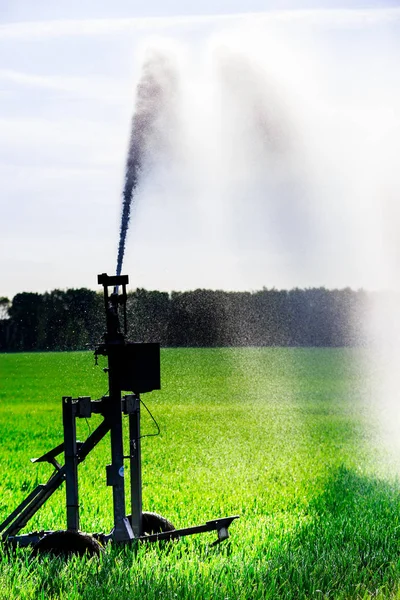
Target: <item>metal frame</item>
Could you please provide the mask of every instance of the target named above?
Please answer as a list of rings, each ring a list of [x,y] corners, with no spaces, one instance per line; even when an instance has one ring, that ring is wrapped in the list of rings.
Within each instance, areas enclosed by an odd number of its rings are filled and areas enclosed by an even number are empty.
[[[50,532],[42,531],[25,534],[19,534],[33,516],[62,483],[66,481],[66,521],[68,531],[79,532],[78,466],[109,431],[111,440],[111,464],[106,467],[107,484],[113,488],[113,512],[114,528],[110,534],[96,533],[92,535],[104,544],[110,541],[125,543],[140,541],[150,542],[173,539],[209,531],[217,531],[218,537],[215,544],[228,538],[230,524],[239,516],[232,516],[208,521],[202,525],[149,535],[144,535],[142,528],[142,493],[140,427],[140,393],[122,395],[122,383],[120,358],[128,345],[125,341],[126,329],[126,294],[127,276],[109,276],[103,274],[98,276],[98,282],[103,285],[107,327],[104,343],[96,348],[95,356],[104,355],[108,357],[108,365],[109,395],[94,401],[86,395],[75,399],[69,396],[62,397],[62,408],[64,439],[63,443],[31,462],[47,462],[56,468],[47,483],[38,485],[0,525],[0,539],[21,546],[34,544]],[[76,418],[90,418],[93,413],[103,415],[103,420],[84,442],[76,440]],[[131,519],[127,517],[125,503],[124,459],[130,459],[130,497]],[[159,374],[155,373],[154,381],[144,383],[139,379],[131,385],[137,385],[138,392],[159,388]],[[125,414],[129,419],[129,454],[125,457],[122,420]],[[120,331],[119,314],[119,305],[123,306],[124,334]],[[62,465],[55,458],[63,452],[66,464]],[[108,286],[114,286],[114,292],[109,296]],[[122,294],[117,293],[120,285],[123,289]]]

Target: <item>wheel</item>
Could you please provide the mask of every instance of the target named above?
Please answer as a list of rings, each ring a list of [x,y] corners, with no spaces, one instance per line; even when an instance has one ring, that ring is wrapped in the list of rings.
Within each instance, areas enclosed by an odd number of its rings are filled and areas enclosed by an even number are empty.
[[[142,530],[144,535],[149,535],[157,533],[173,531],[176,529],[172,523],[162,516],[156,513],[150,512],[142,512]]]
[[[173,531],[176,529],[172,523],[162,516],[156,513],[152,512],[142,512],[142,535],[150,535],[158,533]],[[131,515],[126,515],[130,523],[132,523]]]
[[[91,536],[85,533],[74,531],[63,530],[49,533],[40,539],[34,546],[34,551],[38,553],[47,553],[56,556],[67,557],[73,554],[81,556],[86,554],[89,556],[99,556],[103,549],[102,545],[95,539]]]

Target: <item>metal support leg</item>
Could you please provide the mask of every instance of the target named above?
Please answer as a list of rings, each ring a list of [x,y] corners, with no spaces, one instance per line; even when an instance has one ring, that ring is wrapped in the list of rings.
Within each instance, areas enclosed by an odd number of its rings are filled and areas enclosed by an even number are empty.
[[[132,524],[133,533],[136,538],[142,535],[142,492],[141,469],[141,456],[140,433],[140,399],[138,396],[134,398],[135,403],[133,412],[129,414],[129,427],[130,449],[131,506]]]
[[[124,472],[123,434],[122,421],[122,412],[121,391],[118,387],[113,385],[110,375],[110,392],[107,416],[110,425],[111,443],[111,454],[112,464],[107,467],[107,484],[112,486],[113,491],[114,531],[114,540],[120,542],[124,542],[132,540],[134,536],[129,521],[126,516],[125,499]],[[109,357],[110,374],[112,371],[111,364],[111,357]]]
[[[78,478],[77,467],[78,463],[77,454],[76,431],[76,420],[75,407],[71,397],[63,397],[63,419],[65,464],[66,486],[67,530],[79,531],[79,509],[78,486]]]

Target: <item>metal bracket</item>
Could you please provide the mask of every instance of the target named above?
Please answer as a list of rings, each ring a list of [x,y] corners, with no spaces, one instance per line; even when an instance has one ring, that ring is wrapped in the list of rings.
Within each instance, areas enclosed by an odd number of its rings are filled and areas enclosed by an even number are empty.
[[[128,415],[137,412],[140,408],[140,398],[136,395],[125,395],[122,399],[122,409],[123,413]]]
[[[112,538],[117,542],[127,542],[134,541],[135,537],[130,523],[128,517],[124,517],[121,521],[118,522],[112,533]]]

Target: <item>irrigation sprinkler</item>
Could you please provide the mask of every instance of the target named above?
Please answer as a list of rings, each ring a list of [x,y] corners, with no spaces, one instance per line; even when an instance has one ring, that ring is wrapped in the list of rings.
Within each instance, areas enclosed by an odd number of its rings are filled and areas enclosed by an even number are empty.
[[[158,343],[134,343],[127,341],[127,320],[126,311],[128,275],[111,276],[100,274],[97,281],[104,287],[104,302],[106,318],[106,331],[103,343],[95,348],[95,361],[100,354],[108,358],[108,367],[103,370],[108,374],[109,393],[96,401],[87,396],[75,398],[68,396],[62,397],[63,442],[39,458],[31,459],[33,463],[47,462],[55,468],[47,483],[38,485],[0,525],[0,535],[2,540],[13,546],[32,546],[39,552],[50,552],[61,555],[80,553],[99,554],[106,543],[129,544],[177,539],[189,535],[217,531],[215,544],[229,538],[229,525],[239,516],[232,516],[215,519],[200,525],[177,529],[165,518],[156,513],[142,511],[141,447],[140,418],[141,399],[140,395],[160,388],[160,347]],[[109,534],[101,533],[88,534],[80,531],[78,475],[78,466],[110,431],[111,455],[111,464],[106,467],[106,484],[112,487],[114,527]],[[66,486],[66,529],[55,531],[39,531],[21,534],[21,530],[65,480]],[[104,419],[83,443],[76,438],[76,418],[90,418],[93,414],[100,414]],[[130,515],[126,511],[124,463],[128,459],[130,464]],[[124,454],[123,420],[127,416],[129,423],[128,455]],[[65,458],[63,466],[56,458],[63,453]],[[120,322],[121,312],[123,319],[123,331]]]

